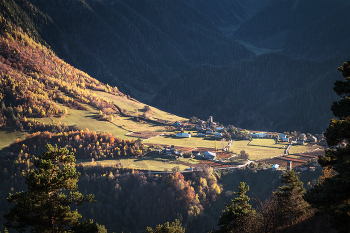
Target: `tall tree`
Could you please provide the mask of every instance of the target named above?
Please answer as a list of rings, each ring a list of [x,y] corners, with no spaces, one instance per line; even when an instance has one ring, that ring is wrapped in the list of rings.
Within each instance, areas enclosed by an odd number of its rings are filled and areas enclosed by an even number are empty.
[[[185,233],[185,229],[182,225],[180,221],[181,220],[175,219],[175,221],[170,224],[169,222],[165,223],[162,225],[157,225],[155,229],[150,228],[152,227],[147,227],[145,233]]]
[[[333,227],[340,232],[350,232],[350,144],[349,146],[350,138],[350,61],[346,62],[340,67],[338,69],[342,74],[345,81],[335,81],[334,91],[340,96],[340,100],[333,103],[331,109],[336,118],[331,120],[329,125],[324,135],[325,135],[328,145],[334,149],[327,149],[324,157],[319,157],[319,162],[321,166],[328,169],[333,169],[336,175],[326,178],[312,189],[305,195],[305,199],[314,206],[318,208],[326,211],[331,214],[332,218]],[[334,148],[344,142],[347,145],[344,147]]]
[[[28,190],[25,192],[21,192],[9,195],[8,201],[15,204],[4,216],[7,221],[4,225],[9,228],[13,228],[19,232],[24,232],[29,229],[35,232],[64,232],[68,230],[72,230],[78,232],[104,232],[104,228],[95,223],[86,221],[79,222],[80,215],[77,210],[72,211],[70,206],[73,204],[80,206],[85,201],[92,202],[94,197],[92,194],[85,196],[77,191],[77,185],[80,175],[76,170],[74,166],[76,161],[73,153],[69,154],[69,151],[65,148],[58,148],[48,144],[45,151],[39,158],[35,159],[34,163],[37,169],[31,172],[27,175],[23,174],[26,180]]]
[[[278,225],[283,226],[288,226],[292,224],[292,223],[296,221],[305,214],[306,214],[309,206],[307,202],[304,200],[302,195],[305,193],[305,189],[303,187],[303,183],[299,179],[297,173],[293,170],[282,174],[282,181],[285,185],[279,187],[278,190],[274,194],[276,197],[276,206],[275,215],[277,219]]]
[[[225,232],[253,232],[253,229],[249,229],[252,227],[247,220],[254,215],[255,215],[255,211],[249,203],[250,198],[246,194],[247,191],[249,191],[249,186],[247,186],[245,182],[240,182],[239,188],[239,192],[232,192],[236,195],[239,195],[235,199],[231,200],[231,206],[225,203],[226,209],[222,213],[219,219],[218,224],[220,228],[216,233]]]

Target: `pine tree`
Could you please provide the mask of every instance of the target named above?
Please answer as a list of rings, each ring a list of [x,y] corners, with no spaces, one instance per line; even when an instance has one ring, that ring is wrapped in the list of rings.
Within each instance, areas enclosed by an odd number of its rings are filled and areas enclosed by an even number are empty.
[[[231,206],[225,203],[226,209],[222,213],[219,219],[218,225],[221,228],[217,231],[218,233],[223,232],[254,232],[250,228],[248,219],[254,215],[255,211],[249,203],[250,198],[246,194],[247,191],[249,191],[249,187],[244,182],[240,182],[239,188],[239,192],[232,192],[236,195],[239,195],[235,199],[231,200]]]
[[[27,192],[21,192],[9,195],[8,201],[15,204],[4,216],[7,221],[4,225],[8,228],[12,228],[20,232],[24,232],[29,229],[35,232],[63,232],[70,230],[74,227],[79,232],[84,232],[84,229],[89,229],[89,232],[99,232],[99,228],[103,228],[90,221],[79,222],[80,215],[77,210],[71,211],[71,205],[74,204],[80,206],[84,201],[93,202],[94,195],[87,195],[86,197],[77,191],[77,184],[80,174],[76,170],[74,166],[76,161],[73,153],[69,154],[69,151],[65,148],[59,149],[50,145],[46,145],[46,151],[33,162],[37,169],[31,172],[27,175],[23,174],[26,180],[27,188]]]
[[[175,220],[175,221],[170,224],[169,222],[165,223],[162,225],[157,225],[155,229],[150,228],[152,227],[147,227],[147,231],[146,229],[145,233],[185,233],[185,229],[183,228],[181,223],[180,220],[176,219]]]
[[[325,135],[327,142],[330,147],[334,147],[344,142],[347,144],[345,148],[327,149],[324,157],[319,157],[319,162],[321,166],[328,169],[332,169],[335,171],[335,175],[325,179],[313,188],[305,195],[305,199],[313,206],[326,211],[331,214],[332,218],[333,227],[340,232],[350,232],[350,147],[348,143],[350,142],[350,60],[338,68],[346,81],[335,81],[334,91],[342,98],[338,102],[334,102],[331,109],[337,119],[332,119],[324,135]]]
[[[305,189],[303,187],[303,183],[300,181],[296,172],[292,170],[281,175],[282,181],[285,185],[279,187],[278,190],[274,194],[277,200],[275,214],[279,226],[287,226],[291,224],[297,220],[305,214],[306,214],[309,206],[307,202],[303,198],[303,194],[305,193]]]

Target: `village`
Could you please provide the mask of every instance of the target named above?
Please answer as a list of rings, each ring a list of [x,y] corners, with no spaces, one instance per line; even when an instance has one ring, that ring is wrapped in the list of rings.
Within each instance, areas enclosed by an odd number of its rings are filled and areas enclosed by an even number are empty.
[[[297,132],[287,133],[267,132],[253,131],[237,128],[231,125],[227,126],[220,125],[214,121],[211,115],[207,121],[200,120],[195,117],[190,118],[189,122],[174,122],[171,127],[172,132],[171,137],[180,139],[188,139],[192,137],[200,137],[206,140],[215,142],[215,149],[211,148],[200,148],[196,147],[191,149],[179,147],[174,145],[165,146],[161,149],[156,149],[155,152],[167,156],[174,156],[177,158],[190,158],[210,161],[211,166],[218,169],[233,167],[242,167],[242,164],[238,165],[233,165],[234,158],[240,158],[244,166],[255,166],[253,164],[270,164],[263,169],[269,169],[273,171],[281,169],[305,171],[315,171],[315,169],[320,167],[317,161],[318,156],[324,154],[324,150],[319,148],[326,148],[327,144],[323,135],[314,135]],[[250,158],[248,153],[243,150],[238,153],[232,153],[234,150],[233,141],[246,141],[247,147],[251,144],[253,140],[262,140],[264,139],[274,140],[274,144],[279,145],[284,149],[282,154],[264,158]],[[292,146],[302,146],[311,145],[316,149],[306,151],[302,153],[290,155],[289,151]],[[223,147],[218,149],[216,145],[218,143]],[[192,170],[192,165],[191,167],[186,170]],[[229,154],[229,157],[222,156]]]

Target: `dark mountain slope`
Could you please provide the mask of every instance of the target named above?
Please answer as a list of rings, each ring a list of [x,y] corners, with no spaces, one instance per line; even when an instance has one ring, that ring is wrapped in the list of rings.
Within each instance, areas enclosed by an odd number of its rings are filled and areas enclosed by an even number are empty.
[[[284,48],[284,52],[298,58],[303,58],[313,60],[325,60],[342,51],[344,55],[350,51],[349,41],[350,35],[350,31],[345,29],[342,25],[350,20],[350,16],[347,12],[350,6],[350,2],[345,0],[336,0],[332,1],[324,0],[310,0],[306,1],[292,0],[281,1],[273,0],[268,7],[259,12],[243,24],[236,32],[234,36],[239,39],[251,42],[259,47],[272,48]]]
[[[174,1],[166,0],[162,1],[148,0],[128,1],[130,0],[108,1],[86,0],[82,1],[74,0],[64,1],[56,0],[52,1],[36,0],[22,0],[13,4],[16,8],[20,9],[17,18],[24,12],[28,16],[38,33],[54,50],[57,54],[71,64],[104,82],[116,85],[122,90],[129,86],[145,92],[152,93],[160,87],[176,74],[183,70],[196,65],[208,63],[217,65],[228,64],[236,60],[248,58],[251,54],[241,46],[225,37],[214,25],[203,16],[199,14],[182,1]],[[34,12],[41,12],[35,15]]]
[[[219,1],[211,0],[185,0],[191,7],[195,9],[202,14],[206,16],[215,24],[220,27],[227,27],[232,26],[237,27],[267,5],[271,0],[223,0]]]
[[[172,84],[163,89],[155,98],[153,104],[158,107],[190,117],[194,115],[204,120],[211,114],[218,123],[233,124],[239,127],[258,130],[283,131],[292,131],[296,130],[319,133],[325,129],[332,115],[328,107],[336,97],[331,89],[336,77],[336,67],[327,62],[321,63],[308,62],[303,60],[293,60],[284,55],[274,54],[260,56],[252,61],[237,62],[230,66],[221,67],[208,65],[197,67],[183,74]]]

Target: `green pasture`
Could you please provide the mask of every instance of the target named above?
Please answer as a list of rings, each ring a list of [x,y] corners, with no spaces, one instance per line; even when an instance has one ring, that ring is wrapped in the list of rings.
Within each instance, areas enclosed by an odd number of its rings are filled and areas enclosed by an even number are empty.
[[[94,131],[98,133],[101,132],[107,132],[111,133],[115,136],[122,139],[135,139],[126,135],[130,131],[125,130],[118,126],[110,122],[106,121],[101,121],[95,118],[99,112],[98,110],[88,105],[84,105],[88,110],[76,110],[67,108],[68,112],[66,116],[61,118],[60,117],[40,118],[32,118],[40,122],[44,122],[46,124],[50,124],[54,122],[60,122],[64,123],[68,125],[77,125],[78,129],[85,130],[87,127],[90,131],[90,132]],[[65,108],[65,106],[61,105],[60,108]]]
[[[99,97],[113,103],[119,107],[119,108],[124,109],[131,115],[136,116],[143,115],[142,108],[146,105],[142,103],[125,97],[112,95],[112,94],[101,91],[94,91]],[[177,116],[173,114],[162,111],[153,107],[149,106],[151,111],[145,114],[152,119],[152,118],[165,120],[173,122],[178,121],[187,121],[188,119]]]
[[[118,117],[114,117],[113,121],[113,125],[114,124],[130,132],[130,131],[135,132],[151,131],[154,132],[165,132],[164,125],[162,125],[155,123],[146,122],[141,120],[139,121],[137,121],[131,117],[122,117],[116,116]]]
[[[322,147],[314,144],[305,144],[303,145],[292,145],[292,146],[289,151],[289,154],[296,154],[308,151],[312,151],[317,149],[318,148],[323,149]]]
[[[95,161],[95,165],[109,166],[121,166],[125,168],[131,168],[139,170],[152,171],[164,171],[166,168],[169,172],[173,168],[178,166],[181,172],[190,166],[180,164],[177,162],[184,162],[193,164],[197,164],[198,160],[186,158],[181,159],[177,160],[171,156],[152,154],[151,155],[147,155],[142,158],[138,158],[114,159]],[[81,160],[76,161],[81,162],[87,166],[91,166],[91,161]]]
[[[161,135],[163,136],[159,136],[152,138],[143,140],[143,143],[148,143],[156,145],[175,145],[180,147],[184,147],[197,148],[197,147],[204,148],[220,149],[222,148],[222,144],[220,140],[220,139],[215,140],[213,137],[208,138],[193,136],[189,138],[180,138],[173,136]],[[225,142],[225,147],[228,143],[229,142]],[[185,131],[186,133],[189,131]]]
[[[13,143],[16,139],[19,139],[24,140],[27,134],[26,132],[16,131],[11,127],[7,129],[0,130],[0,150],[1,150],[6,147]]]
[[[267,158],[284,154],[285,150],[288,146],[288,143],[280,143],[276,144],[274,139],[253,139],[251,143],[248,146],[248,141],[244,140],[240,141],[233,141],[233,143],[229,151],[238,154],[243,150],[247,153],[249,154],[249,159],[252,160],[257,160]]]

